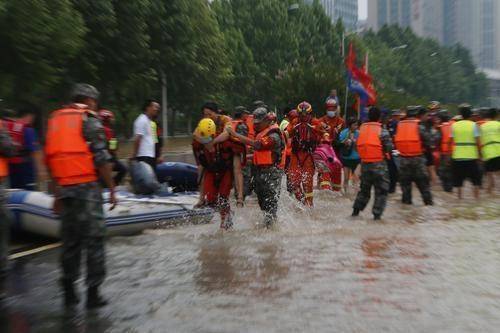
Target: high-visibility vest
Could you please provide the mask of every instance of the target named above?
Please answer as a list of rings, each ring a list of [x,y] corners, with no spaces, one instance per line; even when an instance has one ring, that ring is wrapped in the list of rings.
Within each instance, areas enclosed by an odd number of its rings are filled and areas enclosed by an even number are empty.
[[[500,156],[500,121],[491,120],[483,124],[480,128],[481,138],[480,136],[481,143],[482,157],[485,162],[489,160]]]
[[[397,149],[402,157],[413,157],[422,155],[423,153],[422,141],[420,135],[419,129],[419,125],[420,121],[416,119],[409,119],[407,120],[401,120],[398,124],[394,141]]]
[[[285,119],[283,119],[280,124],[279,127],[281,131],[285,131],[289,124],[290,123],[289,120]]]
[[[58,184],[62,186],[74,185],[92,182],[97,180],[96,170],[93,161],[93,155],[85,139],[82,134],[83,126],[83,120],[88,111],[84,109],[75,107],[71,107],[64,109],[54,111],[49,120],[45,148],[46,160],[52,175]]]
[[[384,156],[382,143],[380,137],[382,129],[382,125],[377,122],[368,122],[363,124],[362,124],[359,132],[359,136],[357,140],[357,150],[362,162],[365,163],[369,163],[380,162],[384,160]]]
[[[256,166],[262,166],[260,167],[276,165],[281,169],[283,169],[285,165],[285,161],[286,155],[283,149],[280,152],[279,160],[277,161],[273,159],[273,154],[274,150],[270,149],[263,150],[254,150],[253,159],[253,164]],[[284,139],[282,135],[278,125],[274,124],[256,134],[256,141],[262,140],[265,137],[274,132],[279,134],[282,141],[281,145],[284,145]]]
[[[450,144],[451,138],[451,129],[452,123],[448,122],[445,122],[440,125],[441,137],[440,148],[440,152],[443,154],[450,154],[451,152]]]
[[[473,121],[467,120],[462,120],[453,124],[452,127],[454,146],[452,156],[453,159],[478,159],[479,155],[475,137],[474,134],[474,130],[476,125]]]

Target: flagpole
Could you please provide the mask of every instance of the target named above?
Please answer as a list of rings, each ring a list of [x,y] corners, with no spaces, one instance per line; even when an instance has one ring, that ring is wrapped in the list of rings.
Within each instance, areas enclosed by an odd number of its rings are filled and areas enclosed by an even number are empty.
[[[344,114],[344,119],[346,123],[347,121],[347,112],[348,94],[348,84],[346,81],[345,95]],[[342,35],[342,57],[344,61],[344,66],[345,64],[345,33],[343,30]]]

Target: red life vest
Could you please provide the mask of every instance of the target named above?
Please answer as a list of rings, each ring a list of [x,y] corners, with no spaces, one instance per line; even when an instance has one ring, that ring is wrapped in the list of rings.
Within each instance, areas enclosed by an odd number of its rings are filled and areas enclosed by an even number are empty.
[[[309,122],[300,122],[294,126],[293,130],[293,134],[291,140],[292,152],[297,152],[301,151],[311,153],[313,153],[316,148],[318,144],[318,140],[315,132],[314,131],[314,126]]]
[[[262,167],[266,167],[275,165],[282,169],[285,167],[286,156],[283,145],[285,144],[285,140],[277,124],[273,124],[257,134],[255,140],[258,141],[268,136],[272,133],[279,133],[281,141],[281,146],[279,157],[277,160],[273,154],[275,151],[271,149],[259,150],[255,150],[253,156],[253,164]]]
[[[8,162],[7,158],[1,157],[0,158],[0,179],[5,178],[7,175],[8,177]],[[4,121],[0,120],[0,127],[4,127]]]
[[[233,142],[228,140],[215,146],[215,151],[211,152],[205,149],[204,145],[194,140],[192,144],[193,151],[197,163],[202,166],[208,171],[215,172],[223,172],[233,168],[233,158],[235,153],[241,153],[245,151],[244,145]]]
[[[407,120],[403,120],[398,123],[397,131],[394,139],[395,143],[397,149],[403,157],[411,157],[420,156],[423,154],[423,150],[422,143],[420,135],[419,128],[420,121],[416,119],[409,119]]]
[[[22,163],[24,160],[23,158],[25,154],[25,145],[24,134],[25,128],[29,125],[19,120],[15,120],[9,119],[5,121],[5,127],[8,132],[16,151],[15,156],[8,159],[8,162],[14,164]]]
[[[450,147],[451,136],[451,127],[452,123],[450,122],[445,122],[440,125],[441,136],[440,151],[443,154],[451,154],[452,151]]]
[[[359,132],[359,136],[357,140],[357,150],[360,157],[363,163],[369,163],[380,162],[384,160],[384,156],[382,143],[380,137],[382,129],[382,125],[377,122],[368,122],[363,124],[362,124]]]
[[[92,182],[97,180],[96,170],[93,161],[93,155],[90,150],[89,146],[82,134],[83,120],[89,111],[85,109],[75,106],[55,111],[54,111],[49,120],[45,148],[46,160],[49,168],[58,185],[64,186],[80,184]]]

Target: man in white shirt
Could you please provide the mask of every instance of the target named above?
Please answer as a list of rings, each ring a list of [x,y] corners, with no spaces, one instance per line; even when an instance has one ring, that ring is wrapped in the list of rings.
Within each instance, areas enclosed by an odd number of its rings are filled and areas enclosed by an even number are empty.
[[[157,141],[157,133],[153,133],[152,121],[157,115],[160,109],[160,104],[154,100],[147,100],[143,107],[143,113],[137,117],[137,118],[134,122],[134,145],[133,154],[130,158],[136,160],[145,162],[151,166],[155,171],[156,165],[155,145]]]

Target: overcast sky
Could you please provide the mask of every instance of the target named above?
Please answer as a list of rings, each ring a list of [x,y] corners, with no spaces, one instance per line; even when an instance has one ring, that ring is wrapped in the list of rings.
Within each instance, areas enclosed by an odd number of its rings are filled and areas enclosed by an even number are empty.
[[[360,20],[365,20],[367,17],[367,1],[369,0],[358,0],[358,16]]]

